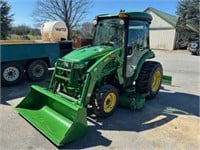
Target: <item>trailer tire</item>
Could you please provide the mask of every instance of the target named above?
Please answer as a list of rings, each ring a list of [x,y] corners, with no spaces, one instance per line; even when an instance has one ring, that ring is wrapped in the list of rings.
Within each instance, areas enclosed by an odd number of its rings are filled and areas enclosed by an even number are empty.
[[[159,91],[161,86],[162,78],[163,74],[163,70],[161,64],[158,62],[150,61],[148,61],[144,63],[141,70],[137,80],[136,81],[136,92],[139,93],[147,93],[149,94],[145,97],[148,99],[151,99],[155,97]]]
[[[32,62],[28,65],[27,69],[27,73],[28,77],[31,81],[39,81],[44,80],[47,74],[48,68],[48,67],[45,61],[41,60],[36,60]]]
[[[92,103],[92,107],[94,112],[97,117],[105,118],[111,115],[115,109],[117,105],[118,99],[119,98],[117,89],[114,86],[110,85],[104,85],[99,91],[98,93],[97,91],[95,98]]]
[[[11,85],[19,83],[23,77],[24,73],[24,69],[23,68],[20,64],[14,63],[5,63],[7,64],[2,64],[1,69],[1,79],[2,85]]]

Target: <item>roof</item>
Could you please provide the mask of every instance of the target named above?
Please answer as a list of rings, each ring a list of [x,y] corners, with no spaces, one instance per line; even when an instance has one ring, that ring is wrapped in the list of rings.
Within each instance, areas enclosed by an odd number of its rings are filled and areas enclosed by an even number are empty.
[[[151,7],[149,7],[143,11],[147,13],[151,11],[153,12],[164,20],[170,24],[174,27],[177,27],[178,19],[179,19],[178,17],[164,12]],[[187,28],[193,31],[198,32],[194,27],[191,27],[193,26],[189,24],[185,25],[187,26]]]
[[[121,12],[120,15],[121,13],[124,14],[128,15],[128,17],[133,18],[144,18],[151,21],[152,20],[152,16],[145,12]]]
[[[147,13],[151,11],[153,12],[164,20],[170,24],[174,27],[176,27],[176,25],[178,21],[178,17],[171,15],[167,13],[161,11],[153,8],[151,7],[150,7],[145,10],[144,11],[144,12],[148,12]]]
[[[126,18],[130,18],[139,19],[151,21],[152,20],[152,16],[149,14],[145,12],[120,12],[119,14],[115,15],[105,14],[101,14],[97,16],[100,18],[116,18],[117,17],[118,18],[121,13],[123,15],[124,14],[128,16],[129,17],[123,17]]]

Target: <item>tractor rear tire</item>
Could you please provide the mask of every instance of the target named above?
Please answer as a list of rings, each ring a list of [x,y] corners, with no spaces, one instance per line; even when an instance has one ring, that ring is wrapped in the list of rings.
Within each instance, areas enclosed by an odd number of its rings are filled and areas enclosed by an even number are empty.
[[[119,98],[117,89],[114,86],[110,85],[105,85],[98,91],[100,92],[97,92],[95,97],[93,101],[92,102],[92,107],[94,112],[97,117],[105,118],[111,115],[115,109],[117,105],[118,99]]]
[[[162,65],[158,62],[150,61],[148,61],[144,63],[141,70],[137,80],[136,81],[136,92],[141,93],[147,93],[149,94],[145,97],[148,99],[151,99],[155,97],[159,91],[161,86],[162,79],[163,73]]]

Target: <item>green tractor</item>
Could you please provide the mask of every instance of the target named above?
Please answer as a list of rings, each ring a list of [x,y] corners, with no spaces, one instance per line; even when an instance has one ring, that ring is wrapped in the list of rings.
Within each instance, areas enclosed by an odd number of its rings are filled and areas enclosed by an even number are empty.
[[[142,12],[121,12],[117,15],[102,15],[96,16],[94,21],[95,29],[94,41],[92,46],[87,46],[76,49],[58,60],[48,89],[37,86],[32,86],[31,91],[16,108],[19,114],[21,115],[55,144],[59,146],[77,139],[86,133],[87,129],[87,110],[88,106],[92,106],[93,112],[98,117],[108,117],[113,113],[117,105],[127,106],[133,109],[139,109],[143,107],[146,98],[150,99],[156,96],[160,88],[163,76],[163,70],[161,64],[157,62],[147,60],[156,57],[149,47],[149,28],[152,18],[149,14]]]

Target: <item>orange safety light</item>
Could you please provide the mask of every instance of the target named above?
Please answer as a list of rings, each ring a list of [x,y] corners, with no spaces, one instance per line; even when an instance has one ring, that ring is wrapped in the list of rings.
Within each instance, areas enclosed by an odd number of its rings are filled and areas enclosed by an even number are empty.
[[[128,18],[128,15],[124,13],[119,13],[118,17],[121,18]]]
[[[95,16],[94,20],[98,21],[98,16]]]

